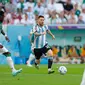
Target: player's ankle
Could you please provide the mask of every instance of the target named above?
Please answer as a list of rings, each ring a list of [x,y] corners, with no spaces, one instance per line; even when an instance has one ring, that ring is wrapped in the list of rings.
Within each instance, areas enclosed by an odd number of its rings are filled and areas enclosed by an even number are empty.
[[[16,70],[17,69],[13,69],[12,67],[12,72],[15,72]]]
[[[39,65],[36,63],[35,61],[35,65]]]
[[[49,68],[48,67],[48,71],[51,71],[53,69]]]

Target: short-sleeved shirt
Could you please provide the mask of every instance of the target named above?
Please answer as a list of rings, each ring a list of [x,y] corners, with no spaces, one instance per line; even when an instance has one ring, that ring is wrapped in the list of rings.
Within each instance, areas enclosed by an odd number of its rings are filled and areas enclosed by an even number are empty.
[[[44,47],[47,42],[46,39],[46,35],[42,35],[38,36],[34,35],[34,48],[40,48]],[[32,30],[33,32],[42,33],[47,31],[48,30],[48,26],[45,25],[41,27],[38,25],[36,26],[34,26]]]

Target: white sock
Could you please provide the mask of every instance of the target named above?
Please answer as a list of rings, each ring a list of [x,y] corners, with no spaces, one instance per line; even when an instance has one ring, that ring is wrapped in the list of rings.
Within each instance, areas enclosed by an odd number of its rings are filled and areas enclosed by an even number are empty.
[[[48,71],[51,71],[51,68],[49,68]]]
[[[7,57],[7,60],[8,64],[12,70],[12,71],[16,71],[16,69],[15,69],[13,61],[11,57]]]
[[[35,59],[35,56],[31,53],[28,60],[27,61],[28,63],[26,64],[31,64],[31,61]]]
[[[81,83],[80,85],[85,85],[85,69],[84,71]]]

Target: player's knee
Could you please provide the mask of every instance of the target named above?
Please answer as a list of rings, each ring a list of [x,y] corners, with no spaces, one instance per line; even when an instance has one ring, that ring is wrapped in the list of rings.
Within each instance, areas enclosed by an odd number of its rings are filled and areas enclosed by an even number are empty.
[[[49,50],[47,53],[48,56],[52,56],[53,58],[53,54],[52,50]]]
[[[5,55],[7,57],[11,56],[11,53],[10,52],[6,52],[2,54]]]
[[[0,44],[0,48],[3,48],[2,44],[1,46]]]

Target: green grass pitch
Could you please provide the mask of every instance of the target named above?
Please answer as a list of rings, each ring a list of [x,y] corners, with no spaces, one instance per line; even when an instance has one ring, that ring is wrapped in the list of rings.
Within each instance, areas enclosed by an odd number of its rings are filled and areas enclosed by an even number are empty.
[[[14,66],[18,69],[18,68],[22,68],[23,69],[22,73],[21,73],[18,75],[14,77],[11,75],[11,71],[7,65],[0,65],[0,85],[80,85],[80,84],[82,77],[83,72],[85,67],[85,64],[78,64],[80,65],[76,64],[72,65],[73,64],[64,64],[64,66],[66,66],[68,70],[68,72],[64,75],[60,75],[58,72],[58,68],[56,68],[62,65],[62,64],[55,64],[54,63],[53,68],[55,71],[55,73],[53,74],[47,74],[47,65],[40,65],[40,69],[38,71],[35,67],[31,68],[30,68],[25,65],[18,65]]]

